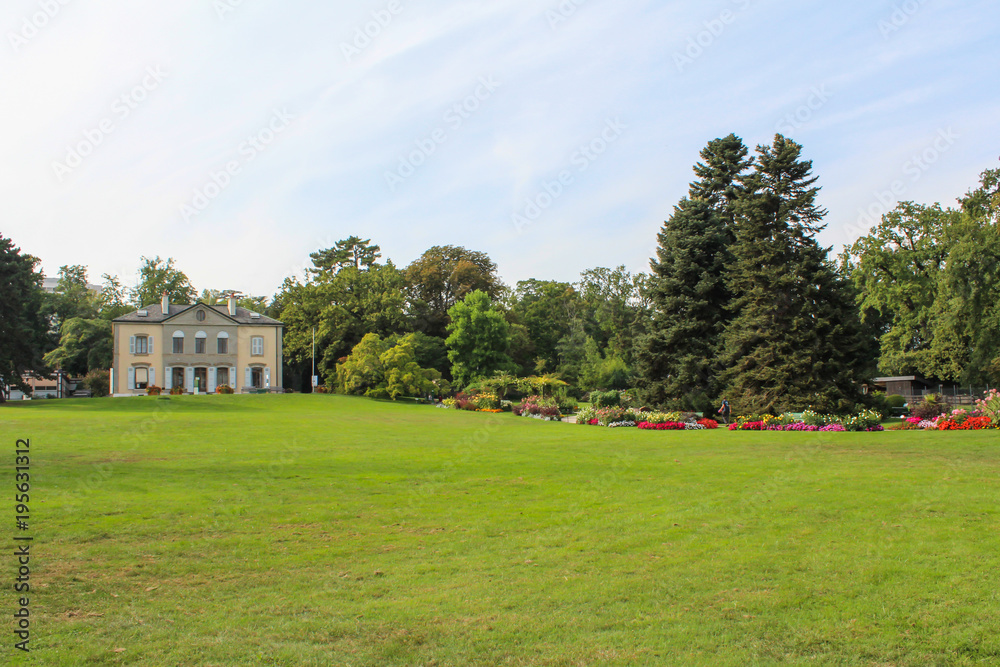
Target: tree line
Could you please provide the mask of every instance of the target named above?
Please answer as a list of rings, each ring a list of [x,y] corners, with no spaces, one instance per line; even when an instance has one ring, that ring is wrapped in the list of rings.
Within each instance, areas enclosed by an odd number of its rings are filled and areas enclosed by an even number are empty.
[[[661,228],[650,272],[633,274],[623,267],[586,269],[575,282],[530,279],[508,286],[500,280],[497,266],[486,253],[457,246],[433,246],[406,267],[397,267],[372,240],[353,236],[311,254],[312,267],[302,276],[286,279],[273,297],[241,297],[242,306],[284,321],[285,384],[295,390],[310,391],[315,334],[317,375],[333,390],[391,396],[463,388],[483,378],[513,379],[528,376],[565,384],[577,395],[596,389],[633,389],[648,405],[707,412],[724,396],[744,411],[849,410],[862,401],[861,386],[877,374],[920,374],[943,380],[979,384],[1000,382],[1000,240],[997,227],[999,169],[984,172],[980,182],[951,209],[904,202],[837,258],[816,240],[828,212],[817,205],[818,181],[800,145],[780,135],[751,152],[739,137],[731,135],[709,142],[694,167],[695,179]],[[75,375],[108,368],[111,362],[110,320],[158,301],[165,290],[173,303],[216,303],[223,293],[208,288],[199,293],[172,259],[143,258],[136,286],[125,288],[119,278],[105,274],[101,292],[90,291],[84,266],[62,266],[54,293],[43,293],[37,259],[21,253],[10,239],[0,236],[0,272],[7,286],[0,301],[0,382],[15,387],[23,371],[60,368]]]

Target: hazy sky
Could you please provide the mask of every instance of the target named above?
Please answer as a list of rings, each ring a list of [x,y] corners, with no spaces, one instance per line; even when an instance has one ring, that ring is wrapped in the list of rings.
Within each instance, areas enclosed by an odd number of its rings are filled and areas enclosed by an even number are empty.
[[[993,0],[856,1],[726,0],[699,3],[591,0],[284,2],[261,0],[175,0],[168,2],[53,0],[6,0],[0,12],[0,121],[6,130],[0,136],[0,231],[41,260],[48,276],[65,264],[88,264],[94,283],[107,271],[133,285],[141,256],[173,257],[197,287],[271,295],[286,276],[300,274],[311,252],[353,234],[372,238],[397,265],[404,266],[433,244],[457,244],[489,253],[508,283],[530,277],[573,280],[587,267],[621,265],[646,271],[659,228],[692,179],[691,167],[706,142],[734,131],[750,145],[769,143],[779,130],[803,144],[823,187],[821,201],[830,212],[821,242],[834,247],[856,238],[869,223],[859,213],[889,210],[898,198],[949,204],[973,185],[982,170],[999,166],[1000,121],[1000,4]]]

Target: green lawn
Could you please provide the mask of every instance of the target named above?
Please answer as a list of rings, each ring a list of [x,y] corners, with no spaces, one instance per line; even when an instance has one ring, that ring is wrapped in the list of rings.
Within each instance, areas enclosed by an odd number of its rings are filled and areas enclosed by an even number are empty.
[[[14,441],[32,439],[32,654],[15,656],[13,634],[4,632],[0,663],[50,665],[740,665],[1000,665],[1000,436],[997,432],[830,434],[804,433],[652,432],[613,430],[338,397],[296,395],[57,401],[0,406],[0,430],[6,450],[4,544],[13,545]],[[15,562],[7,557],[0,575],[10,630]]]

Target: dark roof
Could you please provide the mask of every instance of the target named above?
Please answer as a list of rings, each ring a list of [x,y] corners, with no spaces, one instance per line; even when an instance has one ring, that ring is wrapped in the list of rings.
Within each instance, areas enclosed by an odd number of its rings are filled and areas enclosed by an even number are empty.
[[[143,322],[162,323],[185,312],[198,305],[203,305],[207,308],[214,310],[221,315],[240,324],[260,326],[266,326],[283,325],[280,321],[262,315],[258,318],[252,318],[250,310],[238,306],[235,317],[229,315],[228,306],[209,306],[204,304],[184,305],[171,304],[166,315],[162,312],[161,304],[155,304],[139,309],[147,311],[148,315],[140,318],[138,310],[115,319],[114,322]]]

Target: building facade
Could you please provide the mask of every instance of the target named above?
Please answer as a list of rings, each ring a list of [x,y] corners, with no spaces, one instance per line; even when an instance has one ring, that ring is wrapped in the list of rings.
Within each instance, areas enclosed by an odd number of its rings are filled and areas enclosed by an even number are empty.
[[[150,306],[113,321],[113,366],[111,376],[111,393],[116,396],[144,395],[151,385],[167,390],[181,388],[186,393],[212,393],[225,384],[237,392],[282,388],[282,323],[236,306],[236,298],[229,298],[228,306],[194,305],[171,305],[165,294],[160,304]]]

